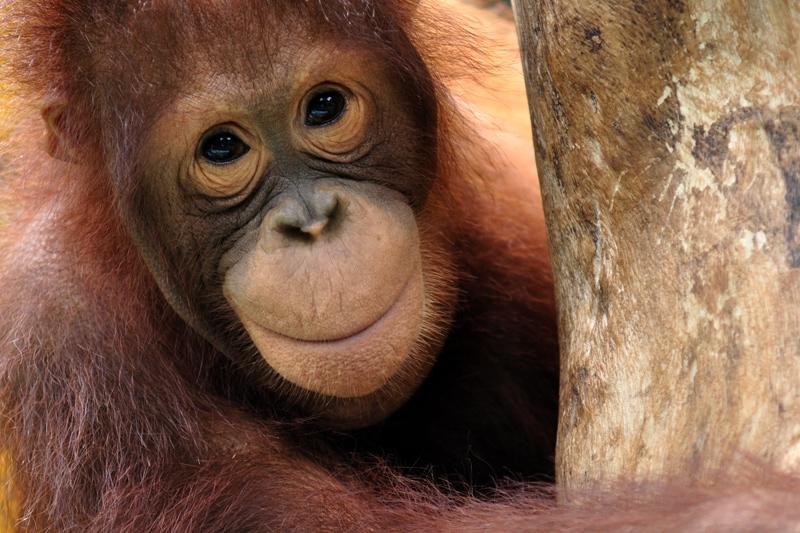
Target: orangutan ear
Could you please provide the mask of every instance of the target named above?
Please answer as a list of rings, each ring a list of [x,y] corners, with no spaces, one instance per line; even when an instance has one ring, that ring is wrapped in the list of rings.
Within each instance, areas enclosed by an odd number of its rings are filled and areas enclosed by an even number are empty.
[[[46,126],[45,143],[45,150],[52,158],[70,162],[74,160],[74,143],[70,138],[67,132],[67,123],[66,119],[67,103],[61,99],[55,98],[45,102],[42,108],[41,114]]]

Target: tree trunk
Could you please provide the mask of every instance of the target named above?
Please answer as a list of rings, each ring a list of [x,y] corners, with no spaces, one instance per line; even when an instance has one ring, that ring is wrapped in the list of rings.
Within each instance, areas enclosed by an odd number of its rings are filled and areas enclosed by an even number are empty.
[[[525,59],[535,144],[557,286],[562,364],[557,477],[566,490],[621,478],[638,480],[689,472],[698,482],[743,454],[790,471],[800,467],[800,43],[800,5],[794,0],[624,0],[620,2],[572,0],[517,0],[515,7]]]

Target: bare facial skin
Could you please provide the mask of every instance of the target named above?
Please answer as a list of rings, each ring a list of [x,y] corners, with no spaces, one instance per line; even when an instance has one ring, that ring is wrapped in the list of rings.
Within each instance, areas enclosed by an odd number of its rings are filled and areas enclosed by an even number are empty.
[[[436,165],[432,140],[435,111],[421,107],[415,89],[405,88],[379,55],[338,45],[333,49],[323,45],[300,56],[287,46],[274,71],[245,72],[198,78],[196,92],[178,99],[157,121],[143,153],[149,157],[143,166],[156,169],[145,181],[145,190],[152,196],[142,204],[160,206],[152,212],[153,225],[142,229],[141,241],[149,239],[152,226],[169,233],[155,237],[158,241],[178,244],[164,251],[197,277],[195,290],[207,294],[207,308],[187,308],[181,301],[182,281],[156,276],[172,305],[232,359],[250,365],[245,354],[257,351],[267,385],[331,426],[362,427],[387,417],[410,397],[430,370],[441,344],[444,327],[451,318],[454,296],[443,276],[427,276],[423,250],[442,250],[442,242],[424,241],[418,222]],[[154,271],[169,272],[175,268],[158,266],[159,254],[148,257]],[[241,87],[240,79],[258,80]],[[221,71],[204,65],[203,71]]]
[[[265,217],[249,249],[226,274],[224,287],[225,295],[268,364],[287,380],[308,390],[333,397],[348,398],[363,396],[377,391],[400,369],[420,331],[424,301],[424,293],[417,228],[413,212],[398,194],[392,195],[378,186],[367,184],[349,184],[326,180],[316,184],[304,202],[293,197],[286,198]]]

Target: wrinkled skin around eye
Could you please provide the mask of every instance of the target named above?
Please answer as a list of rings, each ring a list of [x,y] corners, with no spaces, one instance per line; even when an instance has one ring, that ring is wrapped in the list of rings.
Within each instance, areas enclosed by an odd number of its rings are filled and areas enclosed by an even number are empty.
[[[199,146],[189,170],[189,177],[192,184],[202,193],[212,197],[228,197],[237,195],[247,191],[265,169],[268,158],[266,149],[256,135],[246,133],[243,128],[228,125],[224,129],[205,135]]]

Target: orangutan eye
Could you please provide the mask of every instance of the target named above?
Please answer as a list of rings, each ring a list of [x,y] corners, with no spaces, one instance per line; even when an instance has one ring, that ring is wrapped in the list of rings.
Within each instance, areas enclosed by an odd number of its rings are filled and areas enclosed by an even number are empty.
[[[249,190],[251,185],[258,182],[272,158],[270,152],[257,135],[253,133],[254,128],[229,123],[215,126],[200,137],[192,164],[188,170],[188,177],[203,194],[213,197],[224,198],[241,194]]]
[[[296,119],[292,121],[295,146],[302,152],[310,154],[316,157],[339,162],[352,161],[363,153],[360,148],[370,149],[369,136],[370,129],[375,127],[375,109],[372,95],[363,85],[355,84],[350,87],[327,82],[310,90],[304,97],[297,109]]]
[[[233,133],[226,131],[214,133],[208,136],[201,142],[200,149],[201,156],[207,161],[213,164],[222,165],[234,162],[242,157],[250,151],[250,147],[243,140]]]
[[[307,103],[305,122],[307,126],[315,127],[324,126],[332,123],[339,119],[344,112],[347,106],[347,99],[342,93],[334,89],[327,89],[312,96]]]

